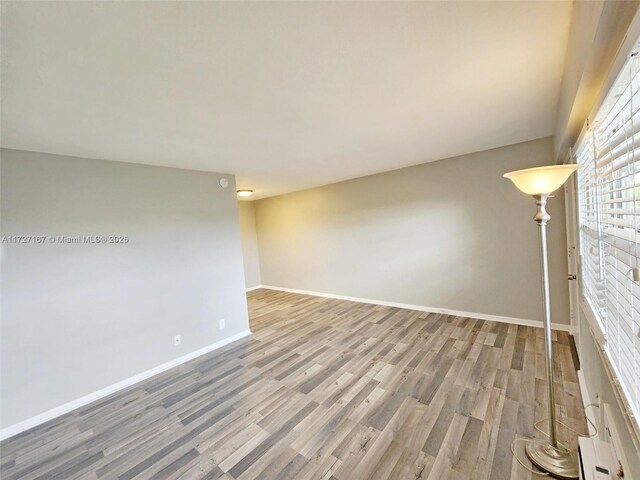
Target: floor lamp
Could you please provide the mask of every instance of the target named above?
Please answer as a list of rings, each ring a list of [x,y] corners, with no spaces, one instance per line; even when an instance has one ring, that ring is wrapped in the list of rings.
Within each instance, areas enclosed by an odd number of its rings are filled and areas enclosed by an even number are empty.
[[[565,448],[559,446],[556,432],[556,418],[553,365],[553,353],[551,329],[548,264],[547,250],[546,227],[550,217],[545,208],[549,195],[563,185],[574,171],[578,169],[579,165],[557,165],[534,168],[505,173],[503,177],[510,179],[519,190],[534,197],[538,208],[533,220],[538,224],[539,230],[542,279],[542,297],[543,301],[546,369],[548,392],[549,418],[549,441],[527,441],[525,452],[532,463],[539,468],[554,477],[561,479],[571,479],[578,478],[578,464],[576,455]]]

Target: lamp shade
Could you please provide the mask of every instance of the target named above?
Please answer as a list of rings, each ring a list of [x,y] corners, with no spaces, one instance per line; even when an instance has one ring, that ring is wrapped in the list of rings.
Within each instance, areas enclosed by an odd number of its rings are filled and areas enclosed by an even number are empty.
[[[505,173],[503,177],[511,180],[519,190],[530,195],[548,194],[556,190],[562,186],[573,172],[581,166],[576,164],[570,164],[568,165],[556,165],[532,168]]]

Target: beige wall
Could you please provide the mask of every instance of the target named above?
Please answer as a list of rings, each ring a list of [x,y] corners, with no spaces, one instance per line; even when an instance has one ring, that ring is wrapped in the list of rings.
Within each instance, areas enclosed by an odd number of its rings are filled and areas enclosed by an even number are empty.
[[[507,171],[553,163],[553,142],[546,138],[320,187],[255,202],[262,284],[454,310],[535,320],[541,320],[541,299],[537,227],[532,219],[536,209],[533,201],[500,176]],[[552,216],[549,229],[553,322],[568,323],[568,297],[565,228],[563,194],[560,190],[550,202],[549,210]]]
[[[554,138],[556,158],[563,160],[569,148],[577,138],[596,101],[629,26],[640,3],[636,0],[615,1],[593,0],[587,1],[575,0],[572,7],[571,24],[568,41]]]
[[[242,243],[245,283],[245,287],[249,288],[257,286],[261,284],[260,267],[259,263],[258,242],[256,230],[256,222],[255,217],[254,202],[244,201],[238,201],[239,220]]]

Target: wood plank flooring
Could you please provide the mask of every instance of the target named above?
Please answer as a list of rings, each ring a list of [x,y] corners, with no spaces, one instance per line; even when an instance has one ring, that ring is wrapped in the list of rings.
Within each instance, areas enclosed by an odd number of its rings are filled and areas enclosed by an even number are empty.
[[[258,289],[248,295],[253,335],[13,438],[0,444],[2,480],[31,479],[303,479],[536,479],[514,460],[509,447],[514,438],[540,436],[532,427],[534,420],[546,417],[543,340],[541,329]],[[579,431],[587,431],[567,333],[555,332],[555,366],[559,419]],[[575,448],[576,438],[561,428],[560,439]]]

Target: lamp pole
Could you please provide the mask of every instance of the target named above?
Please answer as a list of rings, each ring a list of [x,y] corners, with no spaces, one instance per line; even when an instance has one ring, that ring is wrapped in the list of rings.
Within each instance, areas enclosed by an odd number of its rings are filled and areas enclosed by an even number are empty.
[[[549,286],[548,257],[547,240],[546,231],[547,223],[551,218],[546,209],[548,194],[542,194],[534,196],[538,210],[533,220],[538,224],[539,229],[540,249],[540,255],[542,278],[543,318],[544,322],[545,344],[545,360],[546,366],[549,412],[549,431],[551,446],[557,448],[555,400],[554,385],[553,356],[553,347],[552,343]]]
[[[546,210],[547,201],[549,197],[549,193],[533,194],[538,209],[534,219],[539,228],[540,254],[542,281],[543,312],[544,322],[545,358],[546,368],[549,420],[549,443],[529,441],[525,447],[525,452],[532,463],[542,470],[557,478],[566,480],[578,478],[578,462],[574,453],[559,445],[557,440],[553,358],[552,332],[551,323],[547,239],[546,232],[547,224],[551,217]]]

